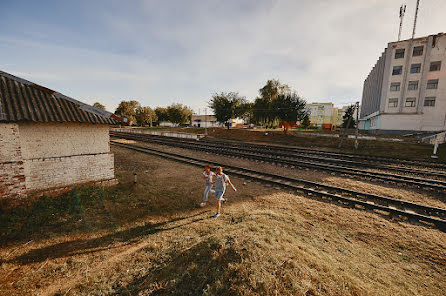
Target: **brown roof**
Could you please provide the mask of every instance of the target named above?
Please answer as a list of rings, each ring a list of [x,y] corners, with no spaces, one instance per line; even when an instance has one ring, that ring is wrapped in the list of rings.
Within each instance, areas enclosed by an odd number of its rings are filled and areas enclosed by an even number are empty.
[[[0,122],[34,121],[37,122],[81,122],[97,124],[116,124],[120,121],[126,120],[104,110],[88,105],[47,88],[17,77],[0,70]]]

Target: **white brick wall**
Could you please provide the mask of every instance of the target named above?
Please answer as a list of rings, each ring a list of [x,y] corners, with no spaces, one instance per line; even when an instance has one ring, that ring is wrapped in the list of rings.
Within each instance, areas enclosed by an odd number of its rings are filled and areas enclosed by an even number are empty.
[[[114,157],[110,152],[108,126],[76,123],[28,123],[10,124],[0,123],[0,203],[7,199],[20,198],[31,192],[41,191],[85,183],[114,179]]]
[[[21,154],[19,136],[19,126],[14,123],[0,123],[0,163],[2,162],[17,161],[22,159]]]
[[[95,181],[110,179],[114,178],[114,159],[112,153],[103,153],[105,154],[87,155],[49,158],[42,158],[29,160],[25,160],[26,189],[30,191],[37,191],[45,189],[50,189]]]
[[[108,125],[104,125],[81,123],[20,123],[20,142],[24,159],[28,159],[54,157],[102,153],[106,153],[110,152],[109,143]]]

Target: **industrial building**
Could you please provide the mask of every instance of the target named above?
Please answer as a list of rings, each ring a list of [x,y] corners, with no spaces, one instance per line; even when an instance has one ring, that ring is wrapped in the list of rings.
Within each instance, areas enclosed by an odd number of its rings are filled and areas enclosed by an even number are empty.
[[[71,189],[73,185],[92,183],[107,185],[113,184],[117,181],[114,176],[114,160],[113,155],[110,151],[109,138],[109,125],[117,123],[120,118],[106,111],[88,105],[49,89],[1,71],[0,72],[0,202],[4,203],[12,200],[19,200],[31,194],[49,194],[60,193]]]
[[[401,134],[417,132],[430,132],[446,130],[446,34],[440,33],[435,35],[389,43],[366,79],[363,86],[362,105],[360,116],[360,129],[366,130],[373,133],[388,133]]]

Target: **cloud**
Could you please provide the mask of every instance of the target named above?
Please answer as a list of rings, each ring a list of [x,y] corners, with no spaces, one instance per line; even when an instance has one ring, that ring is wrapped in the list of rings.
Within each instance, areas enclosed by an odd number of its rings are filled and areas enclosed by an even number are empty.
[[[267,79],[276,78],[289,85],[310,101],[332,101],[338,104],[353,102],[361,98],[363,82],[387,43],[394,40],[398,29],[398,12],[400,1],[372,0],[305,1],[136,1],[131,4],[118,1],[91,4],[82,1],[72,8],[76,17],[67,14],[68,23],[54,23],[45,15],[69,13],[52,10],[52,6],[42,6],[42,16],[38,19],[15,12],[18,17],[6,20],[11,29],[5,33],[0,30],[0,55],[7,58],[3,70],[15,73],[24,73],[26,78],[90,103],[99,100],[112,111],[122,99],[138,99],[143,105],[164,106],[178,101],[196,109],[205,107],[212,93],[222,91],[237,91],[253,100]],[[425,0],[422,4],[417,36],[436,33],[446,26],[442,13],[446,8],[443,0]],[[408,8],[403,36],[410,36],[412,3]]]

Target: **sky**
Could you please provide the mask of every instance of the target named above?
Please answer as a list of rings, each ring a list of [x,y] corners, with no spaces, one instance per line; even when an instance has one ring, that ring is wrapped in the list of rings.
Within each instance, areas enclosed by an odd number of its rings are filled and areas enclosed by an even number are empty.
[[[388,43],[397,40],[399,21],[399,6],[404,3],[407,7],[401,39],[411,38],[416,0],[249,0],[195,1],[171,0],[155,1],[131,0],[45,1],[0,0],[0,70],[4,71],[42,85],[84,102],[92,104],[97,101],[113,112],[121,100],[138,100],[143,106],[162,107],[181,102],[201,114],[214,93],[234,91],[250,100],[254,100],[260,88],[270,79],[278,79],[289,86],[309,102],[331,102],[339,106],[361,100],[363,82]],[[416,33],[418,37],[446,31],[446,0],[421,0]]]

